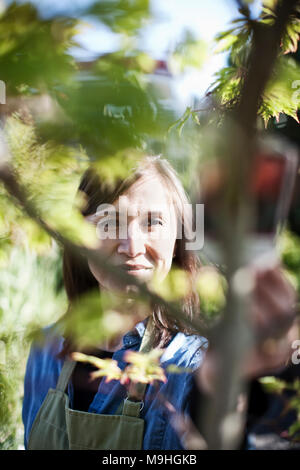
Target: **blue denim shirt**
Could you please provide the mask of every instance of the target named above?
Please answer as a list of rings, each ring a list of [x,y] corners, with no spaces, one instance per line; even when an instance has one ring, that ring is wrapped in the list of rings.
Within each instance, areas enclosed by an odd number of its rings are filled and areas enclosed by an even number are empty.
[[[158,382],[158,386],[148,385],[144,399],[144,407],[141,411],[141,417],[145,422],[144,430],[143,449],[162,450],[182,450],[183,446],[178,435],[172,425],[171,412],[161,400],[167,400],[179,412],[190,414],[190,397],[194,386],[193,371],[201,365],[208,343],[204,337],[193,335],[185,335],[179,331],[171,340],[165,349],[160,361],[164,370],[171,364],[191,370],[178,373],[166,372],[167,383]],[[34,343],[31,347],[26,369],[24,387],[24,397],[22,415],[25,431],[24,443],[26,449],[31,428],[37,413],[43,402],[50,387],[55,389],[64,361],[56,357],[63,348],[64,338],[56,332],[55,325],[44,329],[45,340],[42,346]],[[87,412],[103,414],[114,414],[121,402],[127,395],[127,390],[119,381],[113,380],[107,383],[103,379]],[[127,364],[123,359],[124,352],[129,349],[136,351],[139,349],[145,329],[146,321],[136,324],[137,335],[130,331],[123,338],[123,347],[113,354],[113,359],[117,361],[120,368],[124,369]],[[70,407],[72,407],[73,388],[71,379],[68,386],[68,393],[70,400]]]

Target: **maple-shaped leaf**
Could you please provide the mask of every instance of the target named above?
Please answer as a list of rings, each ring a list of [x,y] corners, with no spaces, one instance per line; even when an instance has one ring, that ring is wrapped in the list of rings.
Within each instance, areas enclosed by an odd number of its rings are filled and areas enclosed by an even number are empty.
[[[193,372],[193,369],[188,367],[182,367],[178,366],[175,364],[170,364],[166,369],[168,373],[177,374],[185,373],[189,373]]]
[[[84,353],[74,352],[71,357],[76,361],[81,362],[87,362],[93,365],[99,369],[99,370],[91,373],[91,379],[95,379],[99,377],[106,377],[105,382],[108,382],[112,380],[120,380],[122,376],[123,372],[118,366],[117,361],[108,358],[106,359],[101,359],[94,356],[85,355]]]
[[[160,349],[154,349],[148,353],[144,353],[132,351],[127,351],[124,356],[125,361],[131,363],[126,368],[120,383],[125,383],[129,380],[134,382],[149,383],[153,383],[153,381],[158,380],[163,382],[167,381],[164,370],[160,365],[159,360],[164,351]]]

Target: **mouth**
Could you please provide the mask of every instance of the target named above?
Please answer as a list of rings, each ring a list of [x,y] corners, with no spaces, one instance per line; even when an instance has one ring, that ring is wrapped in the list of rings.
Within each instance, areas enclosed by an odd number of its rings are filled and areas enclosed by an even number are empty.
[[[153,268],[152,267],[148,267],[141,265],[123,265],[122,268],[123,269],[127,272],[127,274],[139,276],[140,275],[148,274]]]

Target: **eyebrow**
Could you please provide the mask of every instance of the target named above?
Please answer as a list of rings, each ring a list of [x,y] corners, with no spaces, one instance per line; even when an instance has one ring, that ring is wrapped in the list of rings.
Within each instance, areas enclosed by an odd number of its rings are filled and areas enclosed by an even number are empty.
[[[114,215],[118,218],[120,218],[120,214],[122,214],[122,212],[109,209],[104,209],[106,210],[100,211],[89,216],[87,217],[93,220],[99,218],[101,218],[109,216]],[[157,210],[153,210],[149,209],[151,210],[143,210],[145,211],[138,210],[138,215],[141,216],[145,216],[149,217],[149,215],[153,218],[160,218],[164,220],[166,220],[167,216],[161,211]]]
[[[151,214],[152,217],[157,217],[164,218],[164,214],[160,211],[155,210],[151,211],[153,210],[148,210],[143,212],[139,215],[146,215],[144,216]]]

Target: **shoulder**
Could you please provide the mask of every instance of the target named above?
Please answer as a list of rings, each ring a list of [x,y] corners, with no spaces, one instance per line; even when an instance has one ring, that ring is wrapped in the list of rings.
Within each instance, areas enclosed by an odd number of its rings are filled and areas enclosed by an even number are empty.
[[[63,347],[64,339],[59,330],[57,324],[52,324],[48,326],[41,329],[34,339],[31,345],[30,355],[34,355],[33,354],[45,357],[49,356],[49,358],[57,356]]]
[[[61,350],[63,345],[64,339],[59,333],[56,324],[54,324],[42,329],[32,342],[26,367],[25,380],[25,388],[30,384],[35,385],[36,389],[40,386],[43,390],[45,385],[49,386],[49,388],[55,386],[56,381],[62,366],[62,361],[56,357]]]
[[[26,449],[28,436],[33,422],[38,411],[50,388],[55,388],[62,366],[63,361],[57,358],[57,354],[61,351],[64,339],[59,333],[55,324],[42,329],[39,335],[32,342],[29,355],[26,366],[24,381],[24,393],[22,409],[22,417],[24,425],[24,441]]]
[[[174,363],[179,366],[184,367],[188,367],[194,369],[200,366],[203,359],[208,346],[208,340],[202,336],[198,335],[189,335],[179,332],[174,337],[165,350],[160,361]]]

